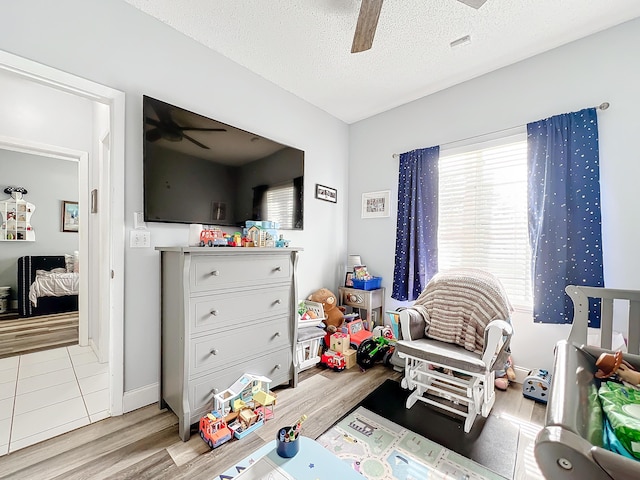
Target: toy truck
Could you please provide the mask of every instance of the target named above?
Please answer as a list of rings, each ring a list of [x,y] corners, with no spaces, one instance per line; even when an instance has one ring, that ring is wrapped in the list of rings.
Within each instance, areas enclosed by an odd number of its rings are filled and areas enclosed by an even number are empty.
[[[344,355],[341,353],[328,350],[322,354],[321,358],[320,363],[336,371],[343,371],[346,367],[346,363]]]
[[[374,335],[364,327],[362,320],[355,320],[347,324],[347,330],[350,337],[350,345],[352,349],[357,350],[362,342],[367,339],[371,338]]]
[[[200,436],[212,449],[217,447],[226,442],[232,438],[232,432],[228,427],[226,422],[217,411],[213,411],[200,419],[199,428]]]
[[[223,238],[223,234],[220,228],[215,227],[211,228],[205,228],[201,231],[200,236],[200,240],[199,244],[201,247],[208,246],[210,247],[220,244],[217,242]],[[224,243],[226,246],[226,241]]]

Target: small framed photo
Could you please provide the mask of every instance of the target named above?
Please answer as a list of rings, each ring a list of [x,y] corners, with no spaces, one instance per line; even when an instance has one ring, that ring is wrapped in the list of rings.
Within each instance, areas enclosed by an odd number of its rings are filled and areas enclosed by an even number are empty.
[[[385,191],[381,191],[365,193],[362,194],[362,218],[381,218],[390,216],[390,190]]]
[[[337,203],[337,190],[329,187],[318,184],[316,184],[316,193],[315,195],[318,199],[334,203]]]
[[[353,287],[353,272],[348,272],[346,273],[345,282],[345,287]]]
[[[79,226],[79,215],[78,202],[66,201],[62,201],[62,232],[78,232]]]

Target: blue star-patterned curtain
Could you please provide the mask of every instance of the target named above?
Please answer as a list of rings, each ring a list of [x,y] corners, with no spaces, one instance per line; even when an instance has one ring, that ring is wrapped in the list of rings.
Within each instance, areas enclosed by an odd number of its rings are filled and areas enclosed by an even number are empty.
[[[541,323],[572,323],[573,305],[565,290],[566,285],[604,286],[603,269],[599,173],[599,155],[597,117],[595,107],[577,112],[556,116],[527,125],[528,151],[529,234],[532,253],[532,266],[534,305],[534,321]],[[599,328],[600,320],[599,302],[592,301],[590,307],[590,326]]]
[[[416,150],[400,155],[399,174],[398,207],[394,275],[392,298],[399,300],[415,300],[438,269],[437,248],[438,204],[438,172],[439,146]]]

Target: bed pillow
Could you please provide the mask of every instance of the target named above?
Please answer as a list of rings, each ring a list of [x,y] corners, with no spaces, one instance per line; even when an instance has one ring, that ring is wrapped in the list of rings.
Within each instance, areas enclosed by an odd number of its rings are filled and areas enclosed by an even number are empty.
[[[65,260],[65,268],[67,273],[71,273],[74,272],[74,255],[68,254],[64,254]]]
[[[57,274],[64,273],[68,273],[65,268],[59,267],[61,268],[55,268],[49,271],[45,270],[36,270],[36,277],[39,276],[51,276]]]

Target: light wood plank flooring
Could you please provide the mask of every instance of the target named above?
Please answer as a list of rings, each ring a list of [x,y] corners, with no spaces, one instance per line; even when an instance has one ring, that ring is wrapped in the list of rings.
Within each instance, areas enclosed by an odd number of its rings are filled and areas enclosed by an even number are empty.
[[[302,429],[305,436],[316,438],[356,405],[369,393],[388,378],[399,379],[401,375],[380,365],[364,373],[355,368],[339,373],[314,367],[302,373],[298,388],[276,388],[278,398],[275,413],[276,418],[242,440],[229,443],[211,451],[196,433],[188,442],[181,442],[178,436],[177,417],[172,413],[152,405],[118,417],[113,417],[0,458],[0,478],[33,479],[138,479],[142,478],[165,479],[210,479],[274,438],[279,426],[292,423],[303,413],[309,416]],[[508,414],[524,424],[541,423],[545,408],[523,398],[518,385],[514,385],[508,392],[499,392],[492,414]],[[537,478],[524,476],[518,478]]]
[[[0,358],[2,358],[55,348],[73,345],[78,343],[78,328],[79,316],[77,311],[59,314],[35,317],[4,320],[0,320]]]

